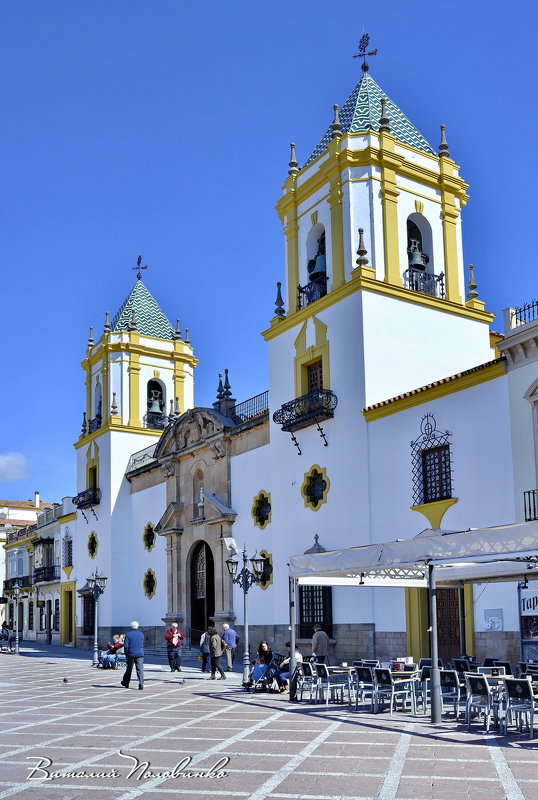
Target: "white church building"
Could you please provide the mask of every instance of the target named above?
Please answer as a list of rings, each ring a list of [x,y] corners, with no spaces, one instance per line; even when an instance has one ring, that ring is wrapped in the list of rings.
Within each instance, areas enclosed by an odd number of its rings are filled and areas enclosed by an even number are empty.
[[[269,358],[269,391],[240,404],[233,398],[227,370],[211,409],[194,406],[194,371],[197,361],[187,336],[168,320],[139,275],[127,299],[96,340],[91,332],[83,362],[87,405],[77,449],[77,496],[56,520],[68,519],[72,547],[57,546],[59,615],[40,623],[65,645],[91,645],[96,605],[85,579],[97,570],[109,579],[99,602],[99,625],[102,641],[137,618],[151,643],[161,643],[164,626],[174,619],[194,637],[211,622],[228,622],[242,634],[244,596],[227,571],[230,538],[266,559],[263,579],[248,591],[251,643],[267,637],[279,651],[289,637],[288,562],[291,555],[413,537],[426,528],[466,529],[536,519],[538,428],[538,303],[505,312],[504,335],[491,332],[492,316],[479,298],[473,272],[464,266],[461,218],[468,187],[450,154],[442,125],[439,148],[433,148],[363,66],[363,75],[308,158],[300,166],[292,144],[289,171],[277,206],[285,238],[285,267],[278,280],[276,308],[268,326],[259,314]],[[426,589],[372,589],[302,587],[296,609],[297,639],[306,650],[315,621],[329,632],[336,658],[429,655]],[[522,589],[516,584],[475,585],[439,591],[439,650],[445,661],[464,653],[520,659]],[[538,620],[524,626],[526,655],[538,657]],[[27,638],[37,638],[38,630],[29,628],[31,593],[18,612]],[[22,537],[30,551],[39,532]]]

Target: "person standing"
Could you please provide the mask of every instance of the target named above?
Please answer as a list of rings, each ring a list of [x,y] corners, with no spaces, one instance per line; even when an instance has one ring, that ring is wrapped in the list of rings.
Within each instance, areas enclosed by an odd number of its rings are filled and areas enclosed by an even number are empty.
[[[314,633],[312,640],[312,655],[315,656],[318,663],[325,663],[328,653],[329,638],[326,632],[324,632],[319,624],[315,624],[313,627]]]
[[[230,628],[229,624],[225,623],[223,625],[223,630],[222,639],[226,645],[226,651],[225,649],[227,664],[227,671],[233,671],[233,660],[234,654],[239,638],[238,634],[234,630]]]
[[[171,672],[177,671],[181,671],[181,647],[184,636],[179,627],[177,622],[173,622],[170,628],[165,631],[165,638],[167,645],[167,654]]]
[[[208,631],[210,638],[211,675],[209,679],[215,679],[215,672],[218,670],[220,674],[220,679],[226,679],[226,675],[221,666],[219,660],[223,650],[222,640],[215,627],[209,627]]]
[[[139,625],[138,621],[132,621],[130,625],[130,631],[125,635],[124,650],[126,658],[126,670],[120,684],[126,688],[129,688],[133,666],[135,667],[139,684],[137,689],[144,690],[144,671],[143,667],[144,655],[144,636],[143,632],[139,630]]]
[[[200,642],[200,652],[202,661],[202,665],[201,670],[204,674],[207,670],[208,662],[210,658],[210,639],[209,628],[201,635]]]

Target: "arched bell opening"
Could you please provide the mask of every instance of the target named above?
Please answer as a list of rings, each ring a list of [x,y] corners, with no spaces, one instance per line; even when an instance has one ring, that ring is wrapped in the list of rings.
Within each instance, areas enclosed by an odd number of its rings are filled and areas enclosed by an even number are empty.
[[[431,274],[434,272],[433,265],[432,251],[433,247],[431,228],[426,218],[422,215],[417,213],[412,213],[407,220],[407,244],[408,266],[417,269],[425,270]]]
[[[165,420],[166,398],[166,391],[165,386],[160,380],[152,379],[147,382],[147,395],[146,397],[147,411],[145,418],[146,422],[146,427],[160,429],[164,428]]]
[[[323,225],[316,223],[309,232],[306,243],[307,259],[307,272],[308,282],[305,286],[299,287],[299,307],[303,307],[317,300],[327,294],[327,281],[326,242],[325,230]]]
[[[203,632],[212,621],[215,611],[215,592],[214,559],[210,548],[206,542],[200,541],[194,546],[190,563],[190,579],[191,595],[190,599],[191,611],[190,627],[195,632]]]

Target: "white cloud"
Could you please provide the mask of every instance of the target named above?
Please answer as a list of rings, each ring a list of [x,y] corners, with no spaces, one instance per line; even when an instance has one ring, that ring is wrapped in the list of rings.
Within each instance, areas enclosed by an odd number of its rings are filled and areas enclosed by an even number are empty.
[[[23,454],[14,452],[0,453],[0,480],[7,481],[15,481],[27,477],[28,473],[28,460]]]

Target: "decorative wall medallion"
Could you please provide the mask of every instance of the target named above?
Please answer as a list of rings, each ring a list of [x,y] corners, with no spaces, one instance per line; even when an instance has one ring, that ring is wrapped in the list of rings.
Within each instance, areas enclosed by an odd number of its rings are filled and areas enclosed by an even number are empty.
[[[152,569],[148,569],[144,575],[143,586],[144,592],[146,597],[152,599],[155,594],[157,586],[157,581],[155,573]]]
[[[304,480],[301,491],[306,507],[317,510],[327,501],[327,497],[330,487],[330,483],[325,469],[314,464],[309,471],[304,476]]]
[[[87,547],[90,558],[94,559],[97,553],[98,549],[98,538],[96,533],[93,530],[88,537]]]
[[[149,553],[153,549],[155,545],[156,537],[154,525],[150,522],[148,522],[144,529],[143,538],[144,547]]]
[[[271,501],[270,494],[262,490],[258,494],[254,499],[253,505],[251,509],[251,513],[254,521],[254,524],[262,530],[264,530],[271,520]]]

